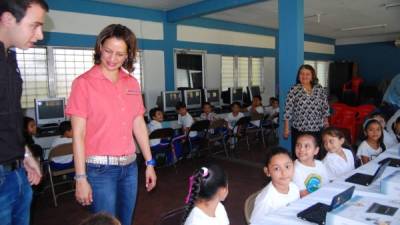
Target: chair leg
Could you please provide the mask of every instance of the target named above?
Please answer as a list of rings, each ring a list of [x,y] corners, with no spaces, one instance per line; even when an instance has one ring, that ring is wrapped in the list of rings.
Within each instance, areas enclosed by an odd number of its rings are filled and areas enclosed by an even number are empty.
[[[248,151],[250,151],[250,147],[248,135],[246,133],[246,142]]]
[[[222,139],[222,142],[225,154],[228,159],[229,155],[226,147],[226,143],[224,139]]]
[[[50,166],[49,164],[48,169],[49,175],[51,188],[52,194],[53,199],[55,207],[59,206],[57,204],[57,197],[56,197],[54,184],[52,174],[50,167]]]

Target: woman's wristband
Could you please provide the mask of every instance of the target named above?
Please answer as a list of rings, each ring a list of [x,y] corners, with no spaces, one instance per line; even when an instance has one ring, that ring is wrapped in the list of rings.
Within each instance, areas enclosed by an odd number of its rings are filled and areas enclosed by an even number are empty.
[[[145,165],[146,163],[146,166],[156,166],[156,161],[153,159],[146,161]]]
[[[86,179],[87,177],[87,175],[85,174],[75,174],[74,179],[75,180]]]

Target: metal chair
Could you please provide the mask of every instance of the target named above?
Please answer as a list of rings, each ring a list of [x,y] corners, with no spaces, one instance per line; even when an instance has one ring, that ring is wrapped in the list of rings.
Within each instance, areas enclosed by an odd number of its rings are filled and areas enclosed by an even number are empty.
[[[262,123],[263,123],[264,115],[259,113],[254,112],[250,114],[250,122],[248,127],[246,130],[247,135],[251,134],[258,135],[261,139],[263,146],[266,147],[265,139],[264,139]],[[254,124],[252,122],[258,122]]]
[[[160,142],[162,139],[162,143],[161,141],[159,146],[158,144],[157,147],[151,146],[152,153],[161,153],[166,154],[171,153],[173,157],[173,164],[176,170],[175,162],[176,164],[177,160],[177,157],[175,153],[174,148],[172,144],[172,140],[174,135],[174,130],[171,128],[163,128],[155,130],[149,134],[149,140],[156,139],[160,139]],[[158,165],[156,166],[160,166],[162,165]]]
[[[74,153],[73,152],[72,143],[68,143],[66,144],[58,145],[50,151],[48,159],[49,163],[47,164],[50,181],[50,185],[52,193],[54,204],[56,208],[58,206],[57,199],[59,196],[70,193],[75,191],[75,189],[73,188],[63,192],[56,194],[55,190],[55,186],[56,186],[68,183],[74,183],[74,180],[71,179],[62,181],[57,183],[54,182],[53,177],[56,177],[65,175],[70,174],[75,172],[75,168],[73,166],[70,168],[59,170],[54,170],[51,166],[50,162],[56,157],[69,155]]]
[[[206,140],[208,131],[210,125],[210,121],[208,120],[201,120],[193,123],[186,135],[186,139],[188,143],[189,147],[189,152],[192,152],[194,144],[198,144],[199,146],[203,145]],[[190,132],[192,132],[195,131],[197,132],[197,136],[195,137],[190,137]],[[200,149],[202,148],[198,148],[198,153],[200,153]]]
[[[174,209],[162,215],[159,221],[156,222],[155,225],[175,225],[182,224],[183,214],[184,216],[185,208],[183,207],[175,209]]]
[[[261,190],[253,193],[250,196],[249,195],[245,201],[244,206],[244,213],[245,219],[247,224],[250,224],[250,219],[252,212],[254,208],[254,206],[255,200],[258,195],[261,191]]]
[[[250,148],[248,136],[246,131],[251,120],[251,118],[250,116],[246,116],[239,119],[234,126],[230,135],[230,138],[234,141],[234,145],[236,149],[237,148],[239,143],[243,138],[246,140],[247,148],[250,152]]]
[[[213,144],[218,142],[222,142],[224,152],[227,158],[229,155],[227,151],[226,144],[226,135],[224,131],[226,128],[226,121],[223,119],[218,119],[211,122],[209,127],[209,131],[207,134],[208,145],[208,149],[210,149],[210,144]],[[219,153],[220,152],[215,152],[215,154]]]

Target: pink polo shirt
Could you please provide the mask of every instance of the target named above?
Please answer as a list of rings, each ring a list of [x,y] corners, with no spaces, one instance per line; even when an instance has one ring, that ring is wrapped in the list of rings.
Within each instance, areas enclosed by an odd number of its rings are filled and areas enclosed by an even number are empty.
[[[76,78],[73,82],[71,92],[66,109],[66,114],[70,116],[76,116],[86,119],[85,156],[102,155],[117,156],[133,154],[135,151],[135,145],[133,139],[133,121],[138,116],[142,116],[145,111],[142,100],[140,87],[136,79],[121,69],[119,73],[119,79],[117,83],[113,83],[104,76],[99,66],[95,65],[88,71]]]

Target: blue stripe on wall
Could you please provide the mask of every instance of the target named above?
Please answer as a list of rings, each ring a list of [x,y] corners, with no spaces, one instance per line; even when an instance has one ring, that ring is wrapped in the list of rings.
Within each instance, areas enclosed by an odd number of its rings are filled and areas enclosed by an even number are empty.
[[[128,6],[115,4],[105,3],[86,0],[47,0],[49,5],[50,9],[73,12],[82,13],[93,14],[107,16],[120,17],[136,19],[141,19],[151,21],[156,21],[160,22],[164,21],[166,16],[165,12],[161,11]]]

